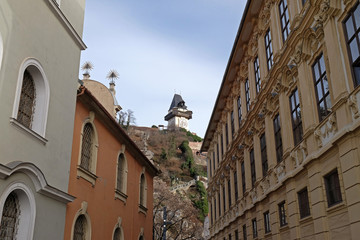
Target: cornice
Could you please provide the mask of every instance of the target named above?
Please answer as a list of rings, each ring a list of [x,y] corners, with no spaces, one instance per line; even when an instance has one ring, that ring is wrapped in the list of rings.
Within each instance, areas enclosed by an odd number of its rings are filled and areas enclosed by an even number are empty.
[[[79,47],[81,50],[85,50],[87,47],[80,36],[78,34],[64,14],[59,7],[57,3],[53,0],[45,0],[48,4],[50,8],[62,24],[69,34],[73,39]]]

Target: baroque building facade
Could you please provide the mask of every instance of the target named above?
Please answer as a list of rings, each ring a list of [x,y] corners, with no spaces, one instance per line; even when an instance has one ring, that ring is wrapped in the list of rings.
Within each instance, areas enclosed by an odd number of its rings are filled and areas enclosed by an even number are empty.
[[[116,240],[133,239],[152,239],[153,203],[153,178],[159,172],[124,131],[116,118],[116,113],[120,108],[115,97],[114,83],[110,84],[110,89],[96,81],[88,79],[83,81],[78,91],[74,126],[72,155],[70,169],[69,194],[76,196],[75,200],[68,204],[66,217],[65,232],[65,239],[73,240],[80,239],[112,239]]]
[[[208,192],[210,219],[210,239],[357,239],[360,234],[360,117],[360,4],[358,0],[248,0],[219,92],[201,150],[208,152],[208,173],[209,179]]]
[[[60,240],[64,239],[65,220],[67,203],[73,201],[74,197],[68,194],[68,189],[73,129],[73,125],[68,123],[73,122],[75,109],[77,83],[79,68],[80,52],[86,48],[82,40],[85,0],[43,0],[21,1],[4,0],[0,2],[0,137],[0,239],[53,239]]]

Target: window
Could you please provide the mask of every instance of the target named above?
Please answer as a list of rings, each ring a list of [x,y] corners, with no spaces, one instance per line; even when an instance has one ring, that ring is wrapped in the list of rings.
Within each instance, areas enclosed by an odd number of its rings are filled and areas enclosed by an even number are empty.
[[[215,152],[213,152],[213,171],[215,174]]]
[[[253,234],[253,238],[257,238],[258,237],[257,228],[257,223],[256,218],[252,220],[252,226]]]
[[[5,201],[4,205],[1,219],[0,232],[0,238],[5,240],[9,240],[16,239],[17,232],[19,220],[20,210],[19,203],[17,195],[13,192],[8,195],[8,196]]]
[[[214,217],[213,212],[212,205],[210,202],[209,206],[210,210],[210,226],[213,225],[213,215]]]
[[[232,237],[231,233],[229,233],[228,238],[230,240],[232,239]]]
[[[242,118],[241,103],[241,97],[239,96],[237,101],[238,113],[239,127],[240,128]]]
[[[329,91],[329,87],[324,60],[323,54],[321,54],[321,56],[315,60],[315,62],[312,67],[313,71],[314,80],[315,86],[315,90],[317,99],[317,103],[319,115],[319,120],[321,121],[330,113],[331,103]]]
[[[221,145],[221,155],[223,159],[224,154],[223,141],[223,134],[220,135]]]
[[[273,120],[274,129],[275,143],[276,151],[276,155],[277,161],[278,163],[282,161],[283,152],[282,139],[281,132],[280,117],[278,113]]]
[[[235,112],[231,111],[231,133],[233,138],[235,132],[234,123],[234,113]]]
[[[243,233],[243,239],[246,240],[247,240],[247,234],[246,225],[245,223],[242,227]]]
[[[121,240],[122,239],[121,236],[121,230],[118,226],[118,229],[117,227],[114,233],[113,240]]]
[[[18,77],[15,98],[12,115],[10,122],[33,135],[45,144],[47,141],[45,138],[46,125],[50,95],[50,90],[48,82],[40,63],[36,59],[28,58],[23,63],[20,68]]]
[[[238,230],[235,230],[235,240],[239,240],[239,237]]]
[[[266,140],[265,133],[261,135],[260,140],[261,153],[262,165],[263,175],[264,177],[267,173],[268,169],[268,164],[266,144]]]
[[[245,177],[245,173],[244,160],[241,164],[241,173],[242,181],[242,185],[243,197],[246,191],[246,186]]]
[[[349,52],[351,56],[350,58],[355,79],[354,78],[354,82],[355,86],[356,86],[360,85],[360,5],[358,2],[357,5],[353,8],[349,14],[349,17],[345,20],[346,36]]]
[[[84,215],[80,215],[77,219],[75,223],[74,230],[73,240],[81,240],[86,239],[87,227],[87,221],[85,216]]]
[[[287,2],[286,0],[281,0],[279,5],[279,9],[281,25],[281,29],[283,38],[283,42],[285,42],[287,39],[290,32],[290,25],[288,9]]]
[[[255,80],[256,86],[256,92],[259,93],[261,89],[261,82],[260,73],[259,64],[259,60],[258,56],[255,58],[254,65]]]
[[[296,145],[302,140],[303,134],[302,124],[301,115],[301,111],[299,98],[298,91],[299,90],[295,89],[290,96],[290,100],[291,114],[292,124],[294,141],[294,145]]]
[[[23,80],[21,91],[19,106],[18,108],[17,121],[26,127],[31,129],[32,127],[33,115],[35,106],[35,102],[36,94],[34,81],[32,75],[26,70],[25,69]]]
[[[235,196],[235,201],[239,200],[238,199],[238,186],[237,173],[238,172],[234,171],[234,182]]]
[[[267,233],[271,232],[270,221],[270,216],[269,211],[268,211],[264,213],[264,223],[265,233]]]
[[[218,201],[219,213],[219,217],[222,215],[221,210],[221,203],[220,199],[221,201],[220,195],[220,191],[218,194]]]
[[[246,104],[247,112],[249,112],[250,108],[250,92],[249,85],[249,81],[250,80],[246,79],[245,84],[245,88]]]
[[[250,154],[250,158],[251,174],[252,188],[254,187],[256,180],[256,171],[255,166],[254,151],[255,150],[251,149]]]
[[[225,127],[225,134],[226,140],[225,138],[226,146],[228,146],[229,142],[228,128],[228,125],[226,122]]]
[[[308,193],[307,188],[304,188],[304,189],[298,192],[299,209],[300,211],[300,218],[302,218],[306,217],[310,215],[310,209],[309,204]]]
[[[231,183],[229,178],[228,183],[228,199],[229,209],[232,203],[231,198]]]
[[[265,35],[265,46],[267,62],[267,66],[268,70],[270,70],[273,64],[273,52],[272,45],[271,34],[270,29],[268,29]]]
[[[125,186],[124,186],[126,182],[125,177],[126,172],[125,171],[125,158],[123,153],[121,153],[118,158],[117,175],[117,190],[122,192],[125,193]]]
[[[328,207],[330,207],[338,203],[342,202],[342,199],[340,186],[338,174],[337,170],[335,170],[324,177],[326,190],[327,197],[328,203]]]
[[[219,145],[217,142],[217,163],[219,167],[219,158],[220,160],[219,155]]]
[[[146,182],[144,173],[142,173],[140,179],[140,204],[141,206],[146,207]]]
[[[283,202],[281,202],[278,206],[279,210],[279,214],[280,226],[284,226],[287,225],[286,215],[285,202],[284,200]]]
[[[223,213],[225,213],[226,209],[226,202],[225,197],[226,199],[225,190],[225,184],[222,189],[223,191],[223,195],[222,193],[223,196],[223,200],[222,198],[223,202],[222,200],[223,206]]]
[[[91,164],[92,159],[92,155],[94,142],[93,140],[94,136],[94,131],[91,123],[86,123],[84,126],[82,136],[82,140],[81,157],[80,166],[85,169],[89,171],[91,171],[91,167],[92,163]]]
[[[215,221],[217,218],[217,209],[216,196],[214,199],[214,208],[215,216],[214,214],[215,217]]]
[[[211,162],[212,162],[210,158],[209,160],[209,174],[211,178],[212,174],[212,166]]]

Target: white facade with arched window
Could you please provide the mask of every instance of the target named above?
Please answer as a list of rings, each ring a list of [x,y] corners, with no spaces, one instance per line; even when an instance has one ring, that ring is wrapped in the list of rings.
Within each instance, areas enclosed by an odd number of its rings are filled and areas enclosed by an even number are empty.
[[[18,202],[18,206],[20,214],[16,222],[16,231],[14,232],[14,236],[16,239],[33,240],[33,235],[36,213],[36,208],[35,199],[32,190],[22,182],[12,182],[6,189],[2,194],[0,198],[0,216],[3,216],[5,202],[10,194],[13,193],[17,198]],[[0,225],[2,224],[0,221]]]
[[[24,60],[24,61],[19,70],[13,110],[12,116],[13,120],[18,118],[18,113],[23,83],[24,76],[25,70],[32,76],[34,82],[35,88],[35,104],[33,113],[32,120],[31,130],[45,138],[46,127],[50,97],[50,90],[49,83],[46,76],[45,72],[41,64],[37,59],[32,58],[28,58]]]

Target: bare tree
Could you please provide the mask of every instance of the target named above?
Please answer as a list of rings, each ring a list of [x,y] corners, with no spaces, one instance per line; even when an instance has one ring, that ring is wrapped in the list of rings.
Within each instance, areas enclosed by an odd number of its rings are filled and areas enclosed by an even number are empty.
[[[191,201],[187,198],[178,193],[174,193],[170,192],[166,183],[160,179],[156,178],[154,180],[154,198],[153,221],[153,239],[157,240],[161,240],[163,235],[164,228],[163,227],[163,208],[167,206],[167,230],[167,239],[175,240],[198,239],[202,239],[201,235],[203,227],[202,224],[197,217],[199,213],[197,209],[193,206]]]
[[[128,129],[129,126],[132,125],[136,125],[136,119],[134,113],[135,112],[130,109],[126,110],[128,111],[120,111],[118,114],[119,123],[123,128]]]

